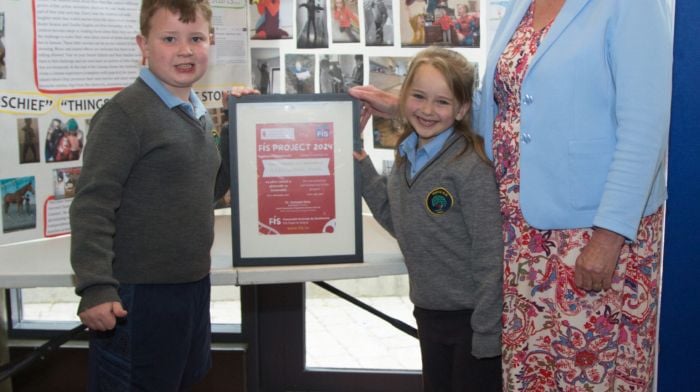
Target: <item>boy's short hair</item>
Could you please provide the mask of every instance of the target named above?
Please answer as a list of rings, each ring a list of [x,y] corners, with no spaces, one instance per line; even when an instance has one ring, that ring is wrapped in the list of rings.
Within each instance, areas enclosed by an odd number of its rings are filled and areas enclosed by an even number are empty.
[[[197,11],[200,11],[204,19],[211,25],[212,11],[209,0],[143,0],[140,15],[140,32],[144,37],[148,36],[151,27],[150,22],[151,18],[159,9],[164,8],[174,13],[178,13],[180,16],[179,20],[184,23],[190,23],[196,20]]]

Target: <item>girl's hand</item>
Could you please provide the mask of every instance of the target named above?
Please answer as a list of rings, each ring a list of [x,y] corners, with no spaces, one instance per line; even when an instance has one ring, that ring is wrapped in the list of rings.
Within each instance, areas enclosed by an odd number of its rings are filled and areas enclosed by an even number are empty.
[[[361,161],[365,159],[368,156],[365,150],[364,149],[360,151],[353,151],[353,156],[356,160]]]

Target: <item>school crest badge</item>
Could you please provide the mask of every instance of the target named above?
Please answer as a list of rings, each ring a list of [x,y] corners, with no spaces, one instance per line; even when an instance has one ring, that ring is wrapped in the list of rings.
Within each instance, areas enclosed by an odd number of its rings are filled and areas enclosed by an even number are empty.
[[[426,208],[433,214],[439,215],[444,213],[448,211],[452,206],[454,202],[454,198],[446,189],[442,188],[436,188],[429,193],[426,198],[425,201]]]

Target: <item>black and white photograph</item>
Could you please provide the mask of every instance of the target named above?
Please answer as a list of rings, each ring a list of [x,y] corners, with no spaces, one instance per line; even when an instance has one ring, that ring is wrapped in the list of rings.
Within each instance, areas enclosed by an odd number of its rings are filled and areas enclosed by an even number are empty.
[[[366,0],[363,5],[364,15],[365,37],[365,44],[368,46],[392,46],[394,42],[394,25],[391,18],[393,7],[391,0]]]
[[[285,56],[286,78],[286,94],[302,94],[315,92],[315,54],[288,54]]]
[[[280,82],[280,58],[279,49],[275,48],[251,48],[251,64],[252,86],[257,89],[264,95],[277,93],[281,93]]]
[[[327,27],[327,19],[328,11],[326,2],[318,0],[297,0],[297,15],[296,19],[297,23],[297,48],[327,48],[329,43]]]
[[[322,93],[346,93],[351,87],[363,84],[364,76],[363,55],[360,54],[356,55],[321,55],[319,62],[319,91]]]

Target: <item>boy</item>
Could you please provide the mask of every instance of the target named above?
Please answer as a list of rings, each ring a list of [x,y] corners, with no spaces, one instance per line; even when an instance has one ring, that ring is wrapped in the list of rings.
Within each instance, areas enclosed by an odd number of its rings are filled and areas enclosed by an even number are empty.
[[[89,390],[136,390],[175,391],[188,388],[202,379],[210,367],[210,250],[213,240],[213,204],[228,188],[227,143],[223,140],[221,158],[211,135],[212,123],[202,103],[191,87],[207,70],[212,10],[207,0],[142,0],[140,34],[136,39],[146,64],[136,81],[114,96],[93,118],[84,154],[84,164],[70,212],[72,233],[71,262],[77,278],[76,293],[82,297],[78,311],[81,320],[90,330]]]

